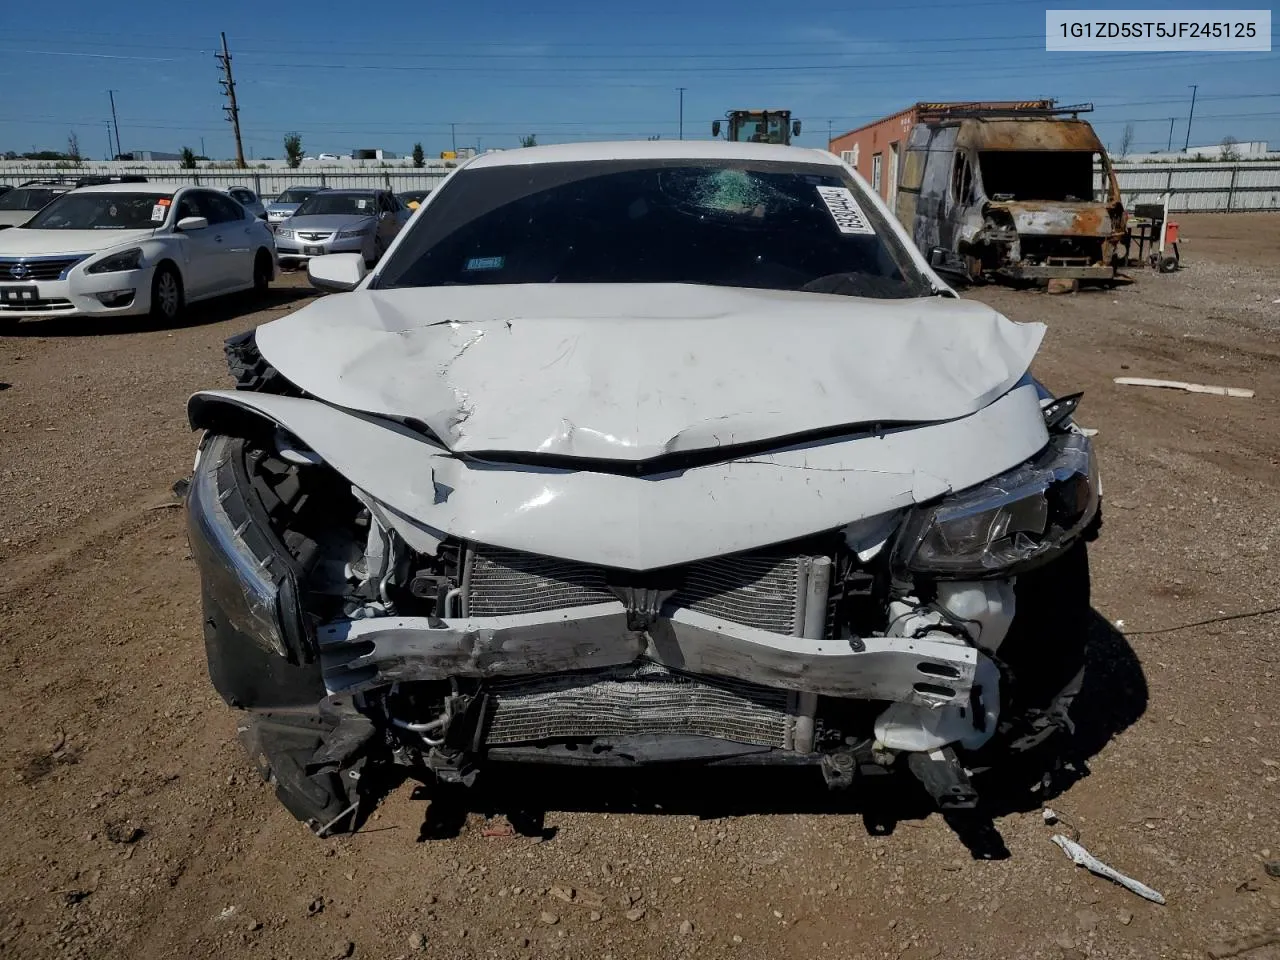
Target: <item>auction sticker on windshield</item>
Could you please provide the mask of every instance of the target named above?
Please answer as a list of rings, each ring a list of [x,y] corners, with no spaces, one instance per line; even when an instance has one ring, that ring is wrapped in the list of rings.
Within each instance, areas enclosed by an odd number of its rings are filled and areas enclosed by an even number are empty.
[[[868,222],[864,214],[850,190],[844,187],[818,186],[816,189],[826,206],[841,234],[858,235],[874,235],[874,231]]]

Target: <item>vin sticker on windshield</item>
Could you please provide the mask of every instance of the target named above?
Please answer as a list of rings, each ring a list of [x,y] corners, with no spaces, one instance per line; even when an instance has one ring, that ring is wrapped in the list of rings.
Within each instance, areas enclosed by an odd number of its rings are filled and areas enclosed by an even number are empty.
[[[818,186],[816,189],[831,215],[838,229],[842,234],[857,235],[874,235],[874,231],[850,190],[844,187]]]
[[[167,205],[155,204],[152,209],[150,218],[152,222],[163,222],[167,215],[168,209]]]
[[[464,269],[469,272],[474,271],[483,271],[502,270],[505,264],[505,257],[501,256],[492,256],[488,257],[478,257],[469,259],[466,263]]]

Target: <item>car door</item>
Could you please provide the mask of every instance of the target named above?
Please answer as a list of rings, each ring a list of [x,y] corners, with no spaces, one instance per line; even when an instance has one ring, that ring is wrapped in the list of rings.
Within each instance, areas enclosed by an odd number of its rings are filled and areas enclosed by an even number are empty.
[[[395,202],[391,194],[387,192],[379,192],[377,199],[378,218],[377,227],[379,244],[378,249],[383,252],[388,248],[398,232],[400,225],[395,207]]]
[[[210,218],[210,212],[203,201],[205,191],[187,190],[177,195],[173,235],[180,246],[185,294],[188,301],[209,295],[217,287],[222,268],[222,243]],[[203,217],[210,220],[210,225],[200,229],[179,231],[176,225],[188,217]]]
[[[396,217],[398,229],[402,229],[412,217],[414,209],[409,207],[402,199],[392,194],[392,200],[396,208]]]
[[[213,214],[210,219],[216,230],[215,238],[220,238],[222,253],[216,292],[230,292],[251,286],[253,279],[253,260],[255,252],[255,241],[254,220],[239,203],[227,195],[210,191],[204,199]]]

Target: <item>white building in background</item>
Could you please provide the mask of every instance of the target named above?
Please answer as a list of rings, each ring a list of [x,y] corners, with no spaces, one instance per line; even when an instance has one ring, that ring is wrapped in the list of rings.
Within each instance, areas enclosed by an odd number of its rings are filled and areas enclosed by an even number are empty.
[[[1112,156],[1116,162],[1147,162],[1156,161],[1193,162],[1198,158],[1214,161],[1220,160],[1227,149],[1222,143],[1203,146],[1192,146],[1186,150],[1174,151],[1158,151],[1147,153],[1131,152],[1124,157]],[[1271,151],[1267,141],[1236,142],[1233,146],[1236,157],[1243,160],[1252,160],[1280,158],[1280,151]]]

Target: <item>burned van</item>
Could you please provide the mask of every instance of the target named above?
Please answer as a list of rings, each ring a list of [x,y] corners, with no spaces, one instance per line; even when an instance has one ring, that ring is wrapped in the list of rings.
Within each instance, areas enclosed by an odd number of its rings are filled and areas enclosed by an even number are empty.
[[[969,280],[1043,281],[1056,278],[1096,281],[1115,280],[1117,264],[1122,263],[1125,214],[1116,178],[1103,145],[1087,120],[1048,111],[1041,113],[945,113],[921,116],[909,135],[895,207],[897,216],[934,267]]]

